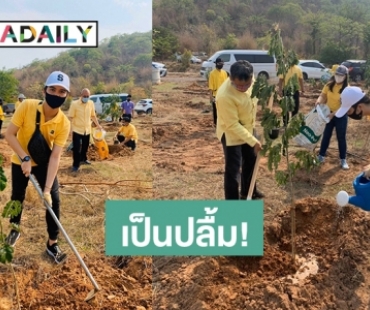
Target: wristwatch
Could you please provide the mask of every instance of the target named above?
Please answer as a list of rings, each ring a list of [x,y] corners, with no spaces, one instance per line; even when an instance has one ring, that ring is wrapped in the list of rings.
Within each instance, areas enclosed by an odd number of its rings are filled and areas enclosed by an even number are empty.
[[[31,159],[30,156],[26,156],[20,161],[25,162],[31,161],[29,160]]]

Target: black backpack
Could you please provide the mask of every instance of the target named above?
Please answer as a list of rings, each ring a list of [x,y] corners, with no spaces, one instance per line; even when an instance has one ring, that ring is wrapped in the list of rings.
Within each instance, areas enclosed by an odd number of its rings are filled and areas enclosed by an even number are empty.
[[[41,132],[39,128],[40,126],[40,117],[41,113],[37,110],[36,119],[36,127],[34,132],[28,144],[28,151],[30,156],[34,162],[38,165],[48,165],[52,150],[50,148],[47,142]],[[43,103],[41,101],[39,104]]]

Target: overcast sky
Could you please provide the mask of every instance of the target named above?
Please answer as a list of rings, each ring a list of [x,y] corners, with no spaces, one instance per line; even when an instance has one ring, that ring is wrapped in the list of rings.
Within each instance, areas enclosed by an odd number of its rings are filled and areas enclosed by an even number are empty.
[[[105,38],[118,34],[130,34],[134,32],[146,32],[152,30],[152,0],[71,0],[55,1],[39,0],[35,1],[25,0],[1,0],[0,20],[7,21],[38,21],[55,20],[59,21],[64,20],[98,20],[99,41]],[[61,52],[68,49],[54,48],[0,48],[0,70],[15,68],[20,68],[31,63],[35,59],[43,60],[55,57]]]

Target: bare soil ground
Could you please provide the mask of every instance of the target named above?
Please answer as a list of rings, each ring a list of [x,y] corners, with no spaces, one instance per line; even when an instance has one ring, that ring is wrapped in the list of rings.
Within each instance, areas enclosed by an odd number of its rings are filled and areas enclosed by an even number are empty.
[[[340,169],[335,132],[332,138],[326,162],[310,174],[299,172],[294,180],[296,217],[296,259],[294,264],[291,253],[291,233],[290,200],[287,188],[277,186],[273,174],[268,170],[266,157],[261,159],[257,180],[258,187],[267,196],[264,200],[265,220],[264,257],[153,257],[153,310],[176,310],[287,309],[370,309],[370,297],[369,240],[367,232],[370,226],[369,214],[354,206],[338,207],[334,196],[342,189],[353,195],[352,183],[356,175],[360,173],[365,165],[370,163],[369,148],[369,136],[370,122],[364,119],[356,122],[350,119],[347,137],[349,171]],[[206,81],[199,76],[199,65],[194,65],[185,73],[171,72],[153,87],[153,99],[156,103],[153,116],[153,153],[154,199],[223,199],[223,177],[224,165],[222,147],[215,135]],[[306,96],[301,98],[301,112],[308,113],[319,94],[321,88],[306,84]],[[299,148],[293,147],[290,152],[292,156]],[[281,167],[287,166],[282,160]],[[263,129],[257,128],[260,134]],[[168,64],[169,68],[176,65]]]
[[[71,152],[66,151],[62,157],[59,174],[61,206],[61,223],[101,289],[91,301],[83,302],[86,296],[93,287],[61,232],[59,241],[61,246],[68,254],[67,262],[57,267],[44,252],[47,238],[45,218],[45,212],[40,199],[32,184],[28,185],[21,226],[21,237],[16,244],[13,262],[20,300],[21,309],[40,309],[45,310],[68,309],[124,309],[137,310],[152,309],[152,266],[151,257],[105,257],[104,203],[108,199],[133,200],[152,199],[152,117],[142,116],[133,119],[139,135],[139,142],[135,153],[113,145],[112,138],[119,126],[101,123],[107,132],[107,140],[110,150],[110,158],[101,161],[94,147],[90,147],[88,155],[93,165],[84,165],[78,174],[71,173],[72,159]],[[9,266],[0,266],[0,309],[9,310],[18,309],[13,277]],[[0,202],[3,206],[10,198],[10,157],[12,152],[4,140],[0,140],[0,153],[5,159],[5,170],[9,181],[6,190],[0,194]],[[8,222],[3,220],[4,234],[8,234]],[[10,120],[8,116],[6,125]]]

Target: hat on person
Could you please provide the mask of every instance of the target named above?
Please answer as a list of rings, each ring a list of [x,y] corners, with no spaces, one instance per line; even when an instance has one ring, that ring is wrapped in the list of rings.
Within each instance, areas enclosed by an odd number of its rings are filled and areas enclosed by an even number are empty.
[[[64,73],[60,71],[55,71],[50,74],[45,83],[45,86],[60,86],[64,88],[69,92],[70,92],[70,80],[68,76]]]
[[[366,95],[361,89],[361,88],[354,86],[348,86],[342,91],[341,96],[341,106],[334,115],[339,118],[344,116],[349,110],[352,106],[361,100]]]
[[[338,75],[343,75],[343,76],[348,74],[348,69],[347,67],[343,65],[339,65],[336,69],[335,74]]]
[[[18,99],[25,99],[27,98],[23,95],[25,94],[19,94],[18,97]]]
[[[217,63],[215,64],[222,62],[223,64],[223,60],[222,59],[218,57],[218,59],[217,57],[214,63]]]

